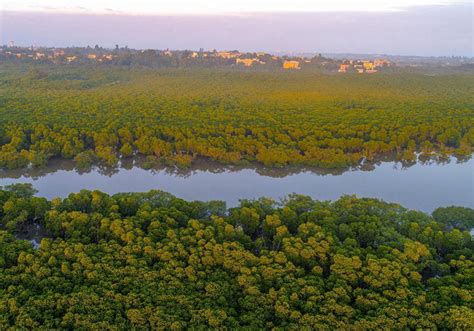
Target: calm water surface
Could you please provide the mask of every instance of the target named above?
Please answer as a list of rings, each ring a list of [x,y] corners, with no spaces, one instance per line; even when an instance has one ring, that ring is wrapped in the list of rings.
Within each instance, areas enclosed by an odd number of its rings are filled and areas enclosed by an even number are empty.
[[[278,200],[292,193],[307,195],[320,200],[334,200],[345,194],[355,194],[360,197],[372,197],[399,203],[406,207],[430,212],[441,206],[457,205],[474,208],[474,159],[459,163],[454,158],[444,164],[435,163],[423,164],[419,163],[409,167],[403,167],[400,163],[390,162],[383,162],[369,170],[352,170],[336,173],[319,173],[312,171],[303,171],[296,173],[290,173],[279,170],[225,168],[211,169],[205,167],[181,173],[169,169],[147,170],[131,165],[111,171],[95,168],[85,173],[76,172],[71,165],[64,164],[44,170],[18,171],[0,171],[0,186],[15,183],[31,183],[39,191],[38,195],[50,198],[67,196],[70,192],[77,192],[82,189],[97,189],[110,194],[121,192],[140,192],[157,189],[169,192],[178,197],[188,200],[225,200],[229,207],[237,205],[239,200],[245,198],[271,197]]]

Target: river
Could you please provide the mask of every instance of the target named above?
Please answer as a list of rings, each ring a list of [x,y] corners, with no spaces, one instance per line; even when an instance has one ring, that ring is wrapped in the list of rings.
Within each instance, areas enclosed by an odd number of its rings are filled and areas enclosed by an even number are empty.
[[[0,171],[0,186],[16,183],[31,183],[39,191],[37,195],[49,198],[65,197],[72,192],[77,192],[83,189],[95,189],[112,194],[120,192],[140,192],[157,189],[169,192],[178,197],[188,200],[225,200],[228,207],[237,206],[239,199],[265,197],[280,199],[292,193],[307,195],[320,200],[334,200],[345,194],[354,194],[360,197],[372,197],[398,203],[408,208],[431,212],[438,207],[452,205],[474,207],[474,159],[460,162],[453,158],[443,163],[431,162],[419,163],[406,167],[396,162],[380,162],[362,169],[355,169],[344,171],[327,172],[308,170],[298,170],[266,169],[258,167],[246,168],[202,165],[187,171],[166,168],[146,170],[129,162],[116,169],[103,169],[95,167],[86,172],[77,172],[71,162],[61,161],[45,169],[36,169],[8,171],[4,170]]]

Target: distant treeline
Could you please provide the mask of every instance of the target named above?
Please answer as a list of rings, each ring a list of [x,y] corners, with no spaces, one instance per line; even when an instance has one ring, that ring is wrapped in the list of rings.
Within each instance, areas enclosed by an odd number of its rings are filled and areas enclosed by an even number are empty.
[[[42,48],[8,47],[0,46],[0,61],[7,63],[31,63],[65,65],[77,65],[92,64],[102,66],[142,67],[157,68],[227,68],[261,70],[269,70],[282,69],[285,61],[293,60],[298,62],[297,69],[316,70],[331,72],[337,72],[339,65],[342,61],[325,57],[320,54],[309,58],[292,56],[277,56],[263,52],[240,52],[236,50],[230,51],[207,51],[201,50],[197,51],[185,50],[155,50],[151,49],[143,50],[130,49],[126,47],[118,48],[112,50],[100,47]]]
[[[418,158],[445,158],[452,155],[462,158],[471,157],[474,144],[474,75],[448,75],[430,76],[410,74],[359,75],[355,74],[325,75],[306,72],[242,72],[214,69],[126,69],[115,67],[103,68],[85,65],[66,67],[39,65],[2,65],[0,80],[0,168],[19,168],[31,165],[37,167],[46,165],[49,159],[56,157],[76,160],[79,168],[99,163],[109,166],[115,166],[120,158],[132,158],[138,154],[146,156],[149,166],[162,163],[188,167],[197,158],[205,158],[225,164],[242,164],[257,162],[274,168],[292,165],[325,168],[340,168],[353,166],[382,157],[386,157],[412,163]]]

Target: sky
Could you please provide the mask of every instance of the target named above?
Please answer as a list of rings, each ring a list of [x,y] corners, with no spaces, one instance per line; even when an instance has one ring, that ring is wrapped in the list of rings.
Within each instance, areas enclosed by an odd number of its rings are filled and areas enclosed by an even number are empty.
[[[473,6],[471,2],[450,0],[396,0],[392,1],[370,0],[334,0],[328,1],[306,0],[149,0],[93,0],[2,0],[0,7],[0,43],[5,44],[11,41],[24,46],[83,46],[99,44],[105,47],[113,47],[117,44],[134,48],[175,49],[238,49],[244,51],[282,51],[336,53],[358,53],[435,56],[473,56]]]
[[[306,0],[238,0],[153,0],[75,0],[71,1],[59,0],[4,0],[4,10],[43,11],[82,12],[107,13],[146,14],[212,14],[254,12],[295,12],[340,11],[392,11],[420,5],[448,5],[458,3],[460,1],[446,0],[396,0],[392,1],[370,0],[334,0],[328,1]]]

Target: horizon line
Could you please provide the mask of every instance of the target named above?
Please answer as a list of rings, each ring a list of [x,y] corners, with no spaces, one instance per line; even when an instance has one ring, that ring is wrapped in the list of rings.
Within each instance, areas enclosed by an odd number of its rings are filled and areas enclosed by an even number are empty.
[[[263,52],[267,54],[274,55],[281,54],[281,56],[300,56],[303,54],[311,54],[315,55],[318,54],[330,56],[350,55],[355,56],[378,56],[401,57],[435,58],[465,58],[474,59],[474,55],[422,55],[408,54],[408,55],[384,53],[367,53],[335,52],[308,51],[286,50],[249,50],[227,49],[219,49],[216,48],[212,49],[204,49],[204,52],[211,52],[215,51],[220,52],[227,52],[236,51],[242,53],[256,53]],[[83,48],[94,48],[96,45],[105,50],[114,50],[114,47],[102,46],[98,44],[93,46],[89,45],[54,46],[40,45],[31,45],[19,44],[12,47],[25,48],[47,48],[60,49]],[[183,48],[185,49],[157,48],[143,48],[129,47],[126,45],[118,48],[122,48],[126,47],[131,50],[144,51],[148,50],[161,51],[167,50],[180,52],[187,51],[199,51],[199,49]],[[6,44],[0,45],[0,46],[1,47],[11,47]]]

